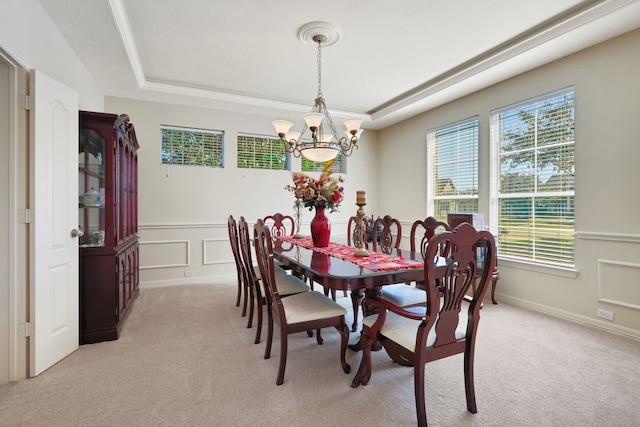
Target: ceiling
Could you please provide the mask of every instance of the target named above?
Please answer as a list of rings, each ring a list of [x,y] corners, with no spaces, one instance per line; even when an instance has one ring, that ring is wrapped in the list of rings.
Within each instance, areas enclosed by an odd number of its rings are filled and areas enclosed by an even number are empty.
[[[338,42],[322,48],[322,92],[333,118],[356,116],[365,119],[364,128],[379,129],[505,79],[636,28],[640,26],[640,0],[481,0],[326,0],[314,2],[299,0],[241,0],[40,0],[41,4],[77,53],[106,95],[248,112],[290,120],[310,110],[317,93],[317,48],[300,40],[297,35],[299,27],[313,21],[323,21],[337,26]]]

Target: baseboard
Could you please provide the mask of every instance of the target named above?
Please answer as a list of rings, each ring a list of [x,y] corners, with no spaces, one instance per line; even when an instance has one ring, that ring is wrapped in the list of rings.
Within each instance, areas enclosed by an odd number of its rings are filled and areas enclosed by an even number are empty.
[[[500,302],[504,302],[516,306],[557,317],[574,322],[584,324],[613,333],[637,339],[640,339],[640,331],[635,330],[609,323],[610,322],[601,321],[584,316],[547,306],[501,294],[496,294],[496,299]]]
[[[221,284],[237,286],[237,275],[216,275],[214,276],[207,276],[171,279],[154,281],[148,281],[140,282],[139,287],[142,289],[147,289],[159,287],[184,285],[201,284]]]

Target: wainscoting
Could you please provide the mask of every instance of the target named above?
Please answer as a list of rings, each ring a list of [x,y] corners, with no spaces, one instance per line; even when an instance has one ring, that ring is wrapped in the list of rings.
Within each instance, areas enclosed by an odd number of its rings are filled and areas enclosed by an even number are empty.
[[[139,226],[140,244],[140,288],[195,283],[222,283],[236,280],[235,264],[229,243],[227,225],[226,221],[222,223],[164,224],[145,224]],[[346,236],[347,220],[332,220],[332,236]],[[309,223],[303,221],[301,225],[302,234],[308,234]],[[249,223],[252,230],[254,223]]]

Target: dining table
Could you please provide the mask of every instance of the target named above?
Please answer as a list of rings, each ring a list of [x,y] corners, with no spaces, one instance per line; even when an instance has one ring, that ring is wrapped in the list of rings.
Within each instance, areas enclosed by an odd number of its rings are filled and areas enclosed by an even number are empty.
[[[369,256],[365,257],[359,257],[354,255],[356,248],[351,247],[340,241],[331,241],[327,247],[314,247],[311,238],[307,235],[297,239],[290,236],[277,238],[273,248],[274,258],[296,273],[304,276],[320,284],[324,287],[336,290],[358,290],[363,289],[370,293],[379,293],[382,287],[389,284],[424,280],[424,265],[421,253],[414,253],[409,250],[395,249],[388,254],[368,250]]]
[[[328,247],[315,247],[309,235],[298,238],[284,236],[275,239],[273,254],[275,259],[288,268],[295,274],[306,278],[323,286],[325,290],[340,291],[353,291],[352,296],[357,295],[359,290],[364,289],[363,313],[366,315],[378,312],[379,308],[371,297],[379,297],[385,285],[400,283],[420,282],[424,281],[424,264],[422,254],[408,250],[394,249],[388,254],[368,250],[369,256],[363,257],[354,255],[356,248],[347,245],[339,240],[329,242]],[[360,340],[356,343],[349,345],[350,350],[360,351]],[[377,350],[381,347],[376,345],[373,349]]]

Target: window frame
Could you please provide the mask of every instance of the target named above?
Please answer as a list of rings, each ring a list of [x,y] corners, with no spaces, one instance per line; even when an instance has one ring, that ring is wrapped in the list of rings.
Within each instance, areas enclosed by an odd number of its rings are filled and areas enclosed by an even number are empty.
[[[575,149],[576,145],[575,114],[575,90],[573,86],[563,88],[490,111],[490,147],[491,151],[490,162],[490,231],[495,235],[498,248],[498,254],[502,259],[542,266],[571,270],[575,268],[576,241],[575,236]],[[571,97],[573,121],[572,140],[563,142],[562,138],[553,143],[538,144],[538,134],[536,129],[534,146],[530,149],[534,154],[534,162],[530,170],[534,171],[533,183],[534,191],[501,193],[502,172],[501,155],[514,154],[518,150],[502,151],[500,120],[502,114],[509,113],[515,114],[539,106],[544,107],[546,102],[559,99],[558,104],[567,96]],[[529,213],[532,223],[530,230],[532,240],[531,245],[533,253],[529,256],[516,255],[517,249],[505,250],[505,242],[501,245],[500,230],[508,230],[508,225],[502,225],[499,219],[501,200],[531,199]],[[573,176],[571,188],[563,191],[545,191],[543,182],[540,178],[546,174],[539,169],[538,155],[546,148],[571,147],[572,151]],[[561,196],[566,207],[570,206],[569,215],[561,215],[564,221],[556,222],[556,228],[542,226],[543,220],[536,228],[537,208],[536,200]],[[567,236],[572,248],[568,251],[551,242],[546,245],[554,248],[553,253],[544,250],[544,236],[552,233],[554,229],[558,235]],[[562,228],[568,219],[572,224],[572,229]],[[568,259],[569,262],[559,262],[558,259]],[[510,171],[518,169],[511,167]],[[540,110],[536,110],[536,116]]]

